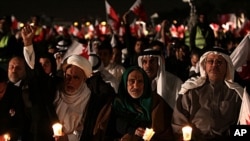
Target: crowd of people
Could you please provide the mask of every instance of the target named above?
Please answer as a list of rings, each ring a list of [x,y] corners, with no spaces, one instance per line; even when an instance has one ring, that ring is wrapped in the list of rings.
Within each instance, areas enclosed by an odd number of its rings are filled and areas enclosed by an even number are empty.
[[[127,12],[123,16],[124,35],[115,34],[100,35],[89,38],[78,37],[71,34],[66,26],[59,33],[55,28],[47,31],[39,24],[39,17],[35,16],[19,31],[13,32],[11,28],[11,22],[8,16],[0,18],[0,141],[6,139],[6,133],[10,136],[11,141],[122,141],[142,141],[147,128],[153,129],[155,133],[150,141],[178,141],[183,140],[182,127],[188,125],[192,127],[192,140],[197,141],[230,141],[230,126],[239,124],[239,117],[242,104],[243,93],[249,93],[250,71],[238,72],[234,66],[230,55],[237,46],[240,41],[234,42],[240,37],[228,32],[219,37],[215,35],[209,24],[204,13],[199,13],[196,24],[181,39],[172,37],[167,34],[166,28],[167,20],[162,20],[161,29],[157,34],[159,38],[152,38],[152,36],[132,34]],[[61,136],[54,136],[52,125],[59,122],[63,127]],[[247,61],[249,69],[250,56]]]

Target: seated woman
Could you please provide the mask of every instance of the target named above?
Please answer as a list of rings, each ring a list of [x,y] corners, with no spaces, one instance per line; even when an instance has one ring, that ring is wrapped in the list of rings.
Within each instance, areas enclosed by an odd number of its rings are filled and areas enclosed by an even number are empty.
[[[118,90],[118,94],[114,101],[112,109],[113,111],[113,116],[115,128],[115,133],[113,133],[113,137],[119,138],[123,141],[138,141],[143,140],[143,138],[146,128],[152,128],[155,132],[151,140],[152,141],[163,141],[173,140],[173,134],[171,126],[171,122],[172,110],[168,104],[156,93],[152,92],[151,88],[151,84],[147,75],[144,70],[139,67],[129,67],[124,73]]]

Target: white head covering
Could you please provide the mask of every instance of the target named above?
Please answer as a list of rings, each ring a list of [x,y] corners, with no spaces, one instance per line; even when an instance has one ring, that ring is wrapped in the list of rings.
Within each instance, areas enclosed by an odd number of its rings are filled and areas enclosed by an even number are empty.
[[[68,57],[67,61],[67,65],[74,65],[82,69],[85,73],[87,77],[90,77],[92,73],[92,67],[90,63],[87,59],[80,55],[72,55]]]
[[[178,95],[178,92],[183,82],[176,76],[165,70],[165,61],[161,54],[161,52],[153,50],[154,49],[147,49],[143,51],[143,55],[138,57],[138,64],[141,68],[142,66],[142,60],[141,62],[142,57],[146,56],[153,57],[157,57],[158,59],[158,69],[156,78],[152,81],[152,88],[154,91],[155,83],[156,85],[156,89],[158,94],[173,108],[174,108],[175,102]]]
[[[164,61],[161,56],[160,53],[160,52],[154,50],[150,48],[151,49],[145,49],[143,52],[146,54],[144,55],[140,55],[138,58],[138,64],[141,68],[142,67],[142,63],[141,59],[145,56],[156,57],[158,58],[158,64],[159,68],[158,69],[156,78],[152,81],[152,83],[156,82],[157,88],[157,93],[162,96],[166,93],[166,89],[163,88],[166,86],[166,76],[165,65]]]
[[[226,75],[225,80],[224,80],[226,84],[230,89],[234,89],[242,99],[243,89],[239,84],[238,84],[234,82],[234,77],[235,69],[232,63],[230,56],[226,55],[226,54],[219,51],[209,51],[205,53],[201,56],[199,63],[200,65],[199,71],[200,69],[200,76],[194,77],[191,78],[186,81],[182,86],[180,92],[179,90],[179,94],[184,94],[190,89],[196,88],[203,85],[205,82],[207,78],[207,74],[205,71],[205,60],[209,54],[215,54],[220,55],[226,60],[227,64],[227,71]]]

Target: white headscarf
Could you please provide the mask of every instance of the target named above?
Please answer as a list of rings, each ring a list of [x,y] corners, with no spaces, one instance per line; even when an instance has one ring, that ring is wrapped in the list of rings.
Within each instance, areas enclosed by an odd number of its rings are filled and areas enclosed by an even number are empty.
[[[157,89],[157,93],[163,97],[164,96],[162,95],[167,93],[165,88],[166,84],[166,77],[165,64],[162,57],[159,55],[155,55],[151,54],[153,55],[142,55],[138,57],[138,64],[141,68],[142,67],[142,63],[141,59],[146,56],[155,57],[159,58],[158,59],[158,64],[159,68],[158,69],[156,78],[151,82],[154,83],[156,82]],[[146,52],[155,51],[152,49],[145,49],[147,50],[143,50]]]
[[[56,108],[56,112],[60,121],[63,125],[63,130],[65,134],[67,134],[69,140],[79,140],[79,136],[74,135],[77,131],[77,133],[81,133],[83,129],[83,125],[85,118],[85,114],[87,105],[90,98],[91,92],[86,83],[84,79],[79,87],[75,92],[68,94],[63,88],[58,90],[57,93],[56,99],[54,100],[54,104]],[[79,55],[71,55],[67,60],[67,65],[74,65],[82,69],[86,76],[90,77],[92,73],[92,69],[91,65],[88,61],[88,60],[83,57]]]
[[[67,60],[67,64],[75,65],[76,66],[82,69],[85,73],[87,77],[90,77],[92,73],[92,66],[88,60],[82,56],[80,55],[72,55],[70,56],[69,56]]]
[[[205,82],[207,78],[207,74],[205,71],[205,64],[204,62],[208,55],[211,54],[215,54],[220,55],[226,60],[227,64],[227,71],[226,75],[225,80],[224,80],[226,84],[230,89],[234,89],[242,99],[243,91],[244,91],[242,87],[237,83],[234,82],[234,76],[235,70],[230,57],[227,55],[221,52],[217,51],[209,51],[205,53],[201,56],[199,63],[200,65],[199,69],[200,71],[200,76],[194,77],[191,78],[186,81],[182,86],[180,92],[179,90],[179,94],[184,94],[190,89],[196,88],[203,85]]]
[[[63,130],[65,134],[73,134],[73,132],[78,131],[80,134],[84,127],[83,126],[83,125],[85,117],[85,113],[88,101],[89,101],[90,96],[91,92],[87,86],[85,82],[83,82],[80,87],[74,95],[70,95],[66,93],[62,90],[58,90],[57,92],[57,96],[54,102],[54,104],[56,108],[56,112],[60,121],[63,125]],[[72,136],[70,136],[74,138],[76,137]],[[69,136],[68,136],[69,138],[71,137]]]

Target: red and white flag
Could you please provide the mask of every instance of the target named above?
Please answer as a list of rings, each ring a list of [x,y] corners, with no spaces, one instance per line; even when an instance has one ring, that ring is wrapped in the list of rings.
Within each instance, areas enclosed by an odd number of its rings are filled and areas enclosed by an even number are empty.
[[[11,17],[12,24],[11,27],[13,30],[17,30],[18,29],[18,25],[19,23],[15,16],[13,14]]]
[[[250,97],[248,93],[247,94],[246,89],[245,87],[243,95],[242,100],[241,108],[239,118],[239,124],[242,125],[250,125]]]
[[[120,24],[120,19],[118,15],[114,9],[115,8],[110,7],[112,6],[106,1],[108,0],[105,0],[105,4],[107,17],[107,21],[110,26],[111,26],[112,30],[116,33],[118,33]]]
[[[114,9],[115,8],[112,8],[110,4],[105,0],[106,12],[109,18],[113,19],[113,20],[117,22],[121,21],[119,20],[119,16],[118,15]]]
[[[94,31],[94,35],[98,37],[99,36],[101,35],[100,27],[99,20],[97,18],[95,21]]]
[[[146,12],[142,4],[142,0],[136,0],[136,1],[132,6],[130,9],[132,12],[140,18],[140,20],[145,21],[147,21],[147,17]]]
[[[241,41],[239,44],[231,54],[230,57],[232,60],[234,66],[237,71],[241,71],[241,68],[242,66],[247,64],[247,61],[249,57],[247,56],[250,56],[250,47],[249,49],[250,43],[250,34],[247,34]]]
[[[85,57],[87,56],[82,55],[89,51],[87,49],[82,43],[81,43],[75,40],[73,40],[72,43],[69,48],[66,52],[63,57],[62,62],[63,63],[65,59],[72,55],[81,55]]]

